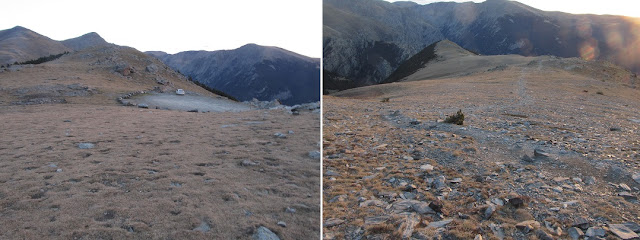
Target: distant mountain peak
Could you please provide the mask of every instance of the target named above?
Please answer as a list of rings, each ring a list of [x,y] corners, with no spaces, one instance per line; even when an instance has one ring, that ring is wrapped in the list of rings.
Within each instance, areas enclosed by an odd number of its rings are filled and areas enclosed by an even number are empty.
[[[62,42],[65,46],[74,50],[77,51],[92,47],[99,46],[105,46],[110,44],[104,40],[98,33],[94,32],[90,32],[78,37],[62,41]]]

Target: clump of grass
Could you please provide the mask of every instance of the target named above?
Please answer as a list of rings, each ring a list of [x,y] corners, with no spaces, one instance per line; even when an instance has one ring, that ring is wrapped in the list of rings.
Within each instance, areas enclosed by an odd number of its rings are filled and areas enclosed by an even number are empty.
[[[384,98],[383,99],[382,97],[381,102],[385,103],[383,102],[389,102],[390,100],[390,98],[386,97]]]
[[[460,109],[456,114],[448,117],[444,120],[445,123],[449,123],[459,125],[463,125],[464,119],[464,115]]]

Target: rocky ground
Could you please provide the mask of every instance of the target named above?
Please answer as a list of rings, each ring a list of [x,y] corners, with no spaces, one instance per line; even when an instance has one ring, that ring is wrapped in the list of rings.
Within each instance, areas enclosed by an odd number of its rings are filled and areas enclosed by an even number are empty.
[[[282,110],[257,110],[234,113],[196,113],[117,106],[102,106],[67,104],[0,107],[0,128],[3,136],[0,140],[0,207],[0,239],[249,239],[264,226],[282,239],[313,239],[319,236],[320,195],[318,191],[320,185],[319,156],[308,155],[319,149],[319,114],[307,112],[291,115]]]
[[[460,77],[380,85],[348,90],[323,98],[323,239],[630,239],[637,238],[640,231],[640,207],[638,200],[640,180],[640,93],[635,87],[637,79],[598,69],[596,74],[584,70],[584,66],[565,66],[562,70],[541,62]],[[443,124],[444,119],[461,109],[465,116],[464,125]]]
[[[127,47],[104,47],[71,53],[51,62],[35,65],[17,65],[0,72],[0,224],[0,239],[314,239],[320,237],[320,117],[317,109],[300,109],[295,112],[290,108],[259,109],[248,103],[236,103],[206,91],[151,57]],[[173,92],[180,88],[204,101],[187,104],[200,106],[226,100],[224,112],[191,112],[154,109],[157,105],[121,106],[149,93]]]

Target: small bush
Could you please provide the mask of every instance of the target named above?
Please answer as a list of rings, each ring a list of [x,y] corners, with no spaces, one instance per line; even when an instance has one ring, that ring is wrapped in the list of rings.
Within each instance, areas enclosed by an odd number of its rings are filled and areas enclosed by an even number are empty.
[[[459,125],[463,125],[464,119],[464,115],[460,109],[455,115],[447,117],[444,121],[445,123],[449,123]]]

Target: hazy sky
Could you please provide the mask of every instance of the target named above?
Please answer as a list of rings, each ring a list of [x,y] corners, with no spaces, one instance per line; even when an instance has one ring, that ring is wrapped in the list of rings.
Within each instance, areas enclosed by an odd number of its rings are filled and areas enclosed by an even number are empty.
[[[153,1],[143,0],[127,1],[121,0],[99,1],[73,0],[14,0],[1,2],[2,12],[0,16],[0,30],[11,28],[18,25],[25,27],[55,40],[63,40],[75,37],[91,32],[98,32],[106,41],[120,45],[130,46],[142,51],[159,50],[171,53],[189,50],[209,50],[234,49],[248,43],[270,46],[278,46],[311,57],[320,57],[322,53],[322,0],[316,0],[189,0]]]
[[[595,14],[603,14],[620,15],[636,17],[640,17],[640,11],[638,7],[640,2],[636,0],[516,0],[519,2],[535,8],[547,11],[558,11],[577,14],[582,14],[586,13]],[[435,2],[440,2],[442,1],[426,0],[411,0],[414,2],[421,4],[425,4]],[[472,0],[457,0],[454,2],[468,2]],[[484,0],[473,0],[473,2],[484,2]],[[386,0],[390,2],[394,2],[398,0]],[[448,0],[444,2],[452,2],[452,0]]]

